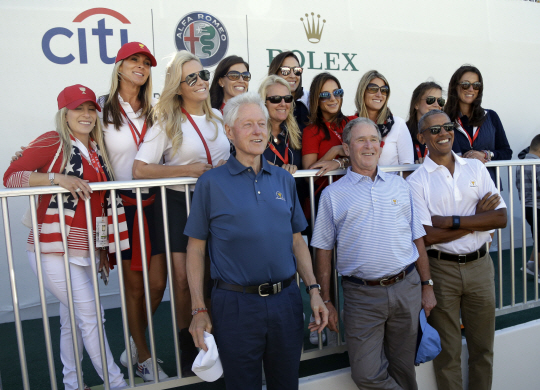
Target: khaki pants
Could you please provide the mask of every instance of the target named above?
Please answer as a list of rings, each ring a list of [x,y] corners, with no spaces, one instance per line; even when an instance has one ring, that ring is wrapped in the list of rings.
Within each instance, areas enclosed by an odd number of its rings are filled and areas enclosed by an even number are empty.
[[[434,360],[434,367],[439,390],[451,390],[462,389],[461,357],[462,343],[460,324],[460,309],[464,327],[469,355],[468,365],[469,369],[469,390],[491,390],[492,380],[493,353],[495,322],[495,300],[494,269],[492,260],[488,252],[483,258],[465,264],[429,257],[430,265],[437,305],[431,312],[428,321],[440,334],[442,351]]]

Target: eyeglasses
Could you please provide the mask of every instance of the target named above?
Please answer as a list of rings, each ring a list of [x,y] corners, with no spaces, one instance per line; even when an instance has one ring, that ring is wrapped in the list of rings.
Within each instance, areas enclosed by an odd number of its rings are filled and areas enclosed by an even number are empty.
[[[438,104],[441,108],[442,107],[445,105],[445,99],[441,97],[439,98],[437,98],[433,96],[428,96],[425,100],[427,105],[431,105],[435,103],[436,100]]]
[[[301,76],[303,71],[303,68],[301,67],[295,67],[281,66],[280,69],[281,75],[284,76],[288,76],[291,72],[291,71],[297,76]]]
[[[464,81],[458,84],[465,90],[468,90],[472,84],[472,86],[474,90],[478,90],[481,88],[482,84],[482,83],[478,81],[473,83],[472,83],[468,81]]]
[[[281,103],[282,99],[285,103],[292,103],[293,99],[293,96],[291,95],[279,96],[281,95],[276,95],[274,96],[270,96],[266,98],[266,100],[273,104],[277,104]]]
[[[376,94],[380,89],[381,94],[387,96],[390,90],[388,85],[383,86],[379,87],[378,85],[371,83],[367,85],[366,91],[371,94]]]
[[[342,89],[336,89],[331,93],[326,91],[319,94],[319,98],[322,102],[323,101],[330,99],[332,94],[336,99],[341,98],[342,98],[344,94],[344,90]]]
[[[247,82],[249,82],[251,78],[251,76],[250,72],[243,72],[241,73],[237,71],[230,71],[225,75],[229,80],[234,81],[236,81],[240,79],[241,76],[243,80]]]
[[[181,81],[181,83],[186,82],[187,85],[191,87],[195,85],[197,81],[197,77],[204,81],[208,81],[210,78],[210,72],[207,70],[201,70],[201,71],[193,73],[187,75],[184,81]]]
[[[442,125],[435,125],[427,128],[421,131],[420,133],[422,133],[428,130],[432,133],[430,134],[436,135],[440,133],[443,128],[447,132],[455,131],[454,130],[456,126],[454,122],[449,122]]]

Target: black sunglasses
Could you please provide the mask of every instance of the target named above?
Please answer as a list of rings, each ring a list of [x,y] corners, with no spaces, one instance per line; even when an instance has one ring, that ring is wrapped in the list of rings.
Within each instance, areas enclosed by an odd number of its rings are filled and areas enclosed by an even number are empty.
[[[210,72],[207,70],[201,70],[201,71],[193,73],[187,75],[184,81],[181,81],[181,83],[186,82],[187,85],[191,87],[195,85],[197,81],[197,77],[204,81],[208,81],[210,78]]]
[[[291,71],[297,76],[301,76],[303,71],[303,68],[301,67],[297,67],[281,66],[280,69],[281,75],[284,76],[288,76],[291,72]]]
[[[468,81],[464,81],[459,83],[459,84],[464,90],[468,90],[472,84],[474,90],[478,90],[481,88],[482,84],[482,83],[478,81],[473,83],[472,83]]]
[[[371,94],[376,94],[380,89],[381,94],[384,95],[388,95],[389,91],[390,91],[389,86],[386,85],[384,86],[379,87],[378,85],[371,83],[367,85],[366,91]]]
[[[241,76],[243,80],[249,82],[251,78],[251,76],[250,72],[246,71],[241,73],[237,71],[230,71],[225,75],[229,80],[234,81],[236,81],[240,79]]]
[[[279,96],[281,95],[276,95],[274,96],[270,96],[266,98],[266,100],[273,104],[277,104],[281,103],[282,99],[285,103],[292,103],[293,99],[293,96],[291,95]]]
[[[319,95],[320,100],[323,101],[330,99],[332,94],[336,99],[339,98],[343,97],[344,93],[344,90],[342,89],[337,89],[332,92],[332,93],[325,91],[326,92],[321,92]]]
[[[432,133],[430,134],[436,135],[440,133],[443,128],[447,132],[455,131],[454,130],[456,126],[454,122],[449,122],[442,125],[435,125],[427,128],[421,131],[420,133],[422,133],[428,130]]]
[[[436,98],[433,96],[428,96],[425,100],[427,105],[431,105],[435,103],[436,100],[438,104],[441,108],[442,107],[444,106],[446,101],[444,98],[440,97],[441,98]]]

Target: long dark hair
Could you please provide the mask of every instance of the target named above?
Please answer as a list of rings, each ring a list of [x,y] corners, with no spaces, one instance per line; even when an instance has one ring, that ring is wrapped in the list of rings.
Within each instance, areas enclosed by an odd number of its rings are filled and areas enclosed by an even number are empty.
[[[319,96],[323,86],[328,80],[334,80],[340,89],[341,85],[338,79],[330,73],[324,72],[315,76],[311,83],[309,100],[310,104],[309,122],[316,125],[318,129],[318,132],[322,130],[325,136],[325,140],[330,140],[330,132],[326,124],[319,105]],[[343,102],[341,98],[340,109],[330,121],[330,123],[340,126],[343,120],[348,121],[347,117],[342,113],[341,109]]]
[[[212,108],[219,109],[223,102],[224,97],[224,93],[223,89],[219,84],[219,79],[225,76],[233,65],[240,64],[244,64],[249,72],[249,64],[241,57],[234,55],[232,55],[227,57],[220,61],[214,72],[214,78],[213,78],[209,92],[210,92],[211,104]]]
[[[416,136],[418,132],[418,128],[417,111],[415,107],[420,101],[423,95],[429,90],[434,89],[438,89],[442,91],[442,87],[438,84],[432,81],[422,83],[416,87],[412,94],[410,105],[409,114],[406,124],[409,130],[413,142],[417,142]]]
[[[457,89],[462,87],[459,84],[461,78],[465,73],[470,72],[477,74],[479,80],[482,84],[478,92],[478,96],[473,102],[471,106],[471,113],[469,118],[469,124],[472,126],[481,126],[485,118],[485,113],[481,105],[483,94],[483,78],[478,68],[466,64],[457,69],[450,79],[448,90],[448,98],[444,110],[453,122],[458,119],[460,115],[459,99]]]
[[[289,57],[293,57],[300,64],[298,57],[291,51],[286,51],[279,54],[275,57],[273,59],[269,66],[268,75],[277,75],[285,59]],[[302,76],[300,76],[299,84],[294,94],[294,100],[299,100],[303,95],[302,80]]]

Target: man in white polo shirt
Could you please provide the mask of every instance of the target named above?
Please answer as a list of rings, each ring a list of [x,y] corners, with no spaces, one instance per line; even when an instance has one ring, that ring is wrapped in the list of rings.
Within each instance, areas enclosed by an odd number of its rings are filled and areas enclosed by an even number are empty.
[[[486,390],[491,388],[492,380],[493,350],[495,318],[494,266],[485,245],[491,241],[490,230],[507,226],[506,205],[500,196],[485,166],[478,160],[460,158],[451,151],[454,138],[454,125],[443,111],[433,110],[424,115],[419,122],[418,140],[427,146],[429,153],[422,166],[407,178],[413,193],[415,210],[426,231],[425,242],[438,305],[432,311],[428,321],[440,334],[442,351],[434,360],[438,390],[462,389],[460,311],[465,330],[469,356],[469,389]]]
[[[332,251],[337,242],[337,268],[343,277],[345,331],[353,380],[360,389],[417,389],[414,364],[417,336],[419,313],[423,305],[427,315],[436,304],[432,287],[427,283],[422,288],[421,280],[430,281],[429,267],[423,239],[425,232],[420,221],[415,216],[410,188],[400,176],[382,171],[377,166],[381,150],[381,136],[375,123],[366,118],[358,118],[348,123],[343,131],[343,145],[345,153],[350,157],[351,165],[345,176],[325,189],[321,197],[311,246],[318,248],[316,256],[317,279],[321,285],[321,294],[329,311],[328,327],[335,332],[338,318],[335,308],[330,301],[330,283]]]

